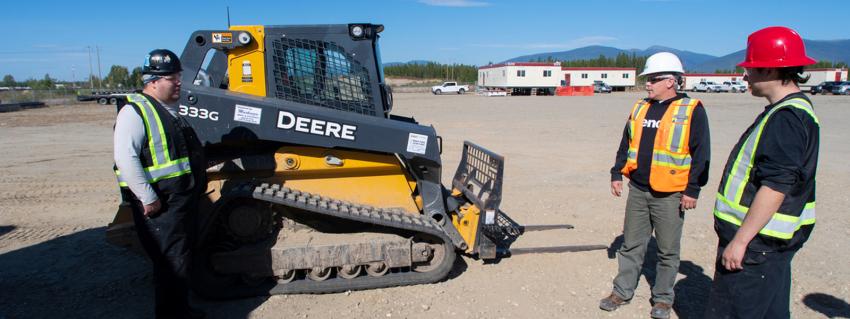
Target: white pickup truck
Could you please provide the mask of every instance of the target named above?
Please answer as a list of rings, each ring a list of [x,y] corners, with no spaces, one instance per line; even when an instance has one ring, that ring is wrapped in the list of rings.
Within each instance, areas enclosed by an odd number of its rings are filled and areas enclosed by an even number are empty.
[[[432,86],[431,90],[433,94],[438,95],[445,93],[452,93],[463,94],[470,89],[465,85],[459,85],[455,82],[445,82],[441,85],[437,86]]]
[[[729,92],[730,88],[720,84],[718,84],[712,81],[701,81],[693,87],[693,92]]]
[[[740,92],[742,93],[747,91],[747,85],[737,81],[725,81],[727,82],[723,82],[723,85],[729,87],[731,92],[735,93]]]

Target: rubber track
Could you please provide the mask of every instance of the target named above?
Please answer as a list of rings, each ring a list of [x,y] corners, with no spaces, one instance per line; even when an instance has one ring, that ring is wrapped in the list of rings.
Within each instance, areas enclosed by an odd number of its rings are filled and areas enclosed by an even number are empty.
[[[444,279],[451,269],[456,258],[454,247],[442,228],[434,221],[426,216],[409,214],[402,211],[377,208],[345,202],[315,194],[305,193],[278,185],[265,183],[254,188],[244,187],[232,195],[236,197],[251,198],[261,201],[295,208],[310,212],[353,221],[426,234],[442,240],[445,252],[442,263],[430,272],[416,272],[412,270],[404,272],[390,272],[380,277],[372,277],[364,274],[353,279],[333,278],[323,281],[317,281],[301,278],[287,284],[264,285],[260,287],[234,287],[225,291],[217,291],[213,297],[208,290],[201,294],[215,298],[228,298],[258,295],[258,289],[267,294],[297,294],[301,293],[316,294],[342,292],[350,290],[359,290],[431,283]]]

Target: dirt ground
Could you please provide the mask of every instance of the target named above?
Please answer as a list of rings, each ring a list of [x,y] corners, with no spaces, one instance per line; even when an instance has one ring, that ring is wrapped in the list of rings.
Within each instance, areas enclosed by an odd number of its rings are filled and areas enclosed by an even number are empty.
[[[195,300],[213,318],[647,318],[650,307],[649,279],[654,272],[654,255],[648,255],[645,272],[632,303],[610,314],[597,309],[598,300],[609,293],[617,265],[614,253],[620,243],[625,199],[609,195],[609,172],[629,108],[643,94],[618,93],[589,97],[485,97],[465,95],[396,94],[395,114],[413,116],[421,123],[434,125],[443,140],[444,182],[448,183],[457,165],[463,140],[471,140],[507,157],[502,209],[522,224],[569,223],[576,229],[526,234],[513,247],[570,244],[608,244],[609,250],[559,254],[520,255],[490,265],[467,257],[457,263],[448,280],[434,284],[334,294],[260,297],[220,302]],[[153,302],[150,268],[145,258],[104,243],[104,232],[119,201],[111,168],[113,108],[88,104],[77,104],[0,114],[0,280],[0,318],[151,318]],[[850,124],[850,98],[839,96],[812,96],[822,126],[818,186],[818,222],[813,235],[794,260],[792,310],[794,318],[850,317],[850,219],[846,216],[850,200],[850,169],[845,161],[850,157],[850,134],[844,126]],[[680,273],[676,287],[675,316],[679,318],[701,318],[713,274],[716,243],[711,211],[723,164],[733,144],[763,106],[764,101],[746,94],[691,94],[706,104],[712,132],[711,178],[701,195],[697,209],[686,214]]]

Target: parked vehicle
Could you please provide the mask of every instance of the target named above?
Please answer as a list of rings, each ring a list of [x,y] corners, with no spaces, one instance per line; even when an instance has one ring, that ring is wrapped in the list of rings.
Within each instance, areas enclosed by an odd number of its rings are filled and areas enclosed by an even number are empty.
[[[815,86],[811,87],[810,92],[813,95],[819,94],[824,94],[831,93],[835,85],[836,85],[842,82],[836,81],[825,81]]]
[[[735,81],[725,81],[727,82],[723,82],[723,86],[728,87],[729,87],[729,92],[737,93],[740,92],[742,93],[747,91],[747,85],[741,82]]]
[[[601,81],[594,81],[593,85],[593,89],[594,93],[610,93],[612,92],[612,88],[605,83]]]
[[[712,81],[702,81],[695,85],[692,91],[697,92],[728,92],[731,88],[724,87],[720,84],[718,84]]]
[[[840,95],[850,95],[850,81],[844,81],[834,85],[831,91],[833,94]]]
[[[463,94],[470,89],[465,85],[459,85],[455,82],[445,82],[441,85],[437,86],[433,86],[431,89],[432,93],[436,95],[439,95],[443,93],[452,93]]]

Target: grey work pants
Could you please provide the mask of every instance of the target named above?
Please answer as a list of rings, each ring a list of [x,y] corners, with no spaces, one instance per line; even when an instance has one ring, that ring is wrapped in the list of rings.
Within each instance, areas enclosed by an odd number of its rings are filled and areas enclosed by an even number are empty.
[[[649,241],[654,229],[658,249],[655,282],[652,292],[652,301],[673,304],[674,298],[674,286],[680,262],[680,243],[684,218],[684,214],[680,209],[681,193],[659,195],[658,193],[644,192],[630,185],[625,212],[624,231],[624,242],[618,253],[619,272],[613,282],[614,287],[613,291],[624,300],[630,300],[633,296],[640,277],[643,263]]]

